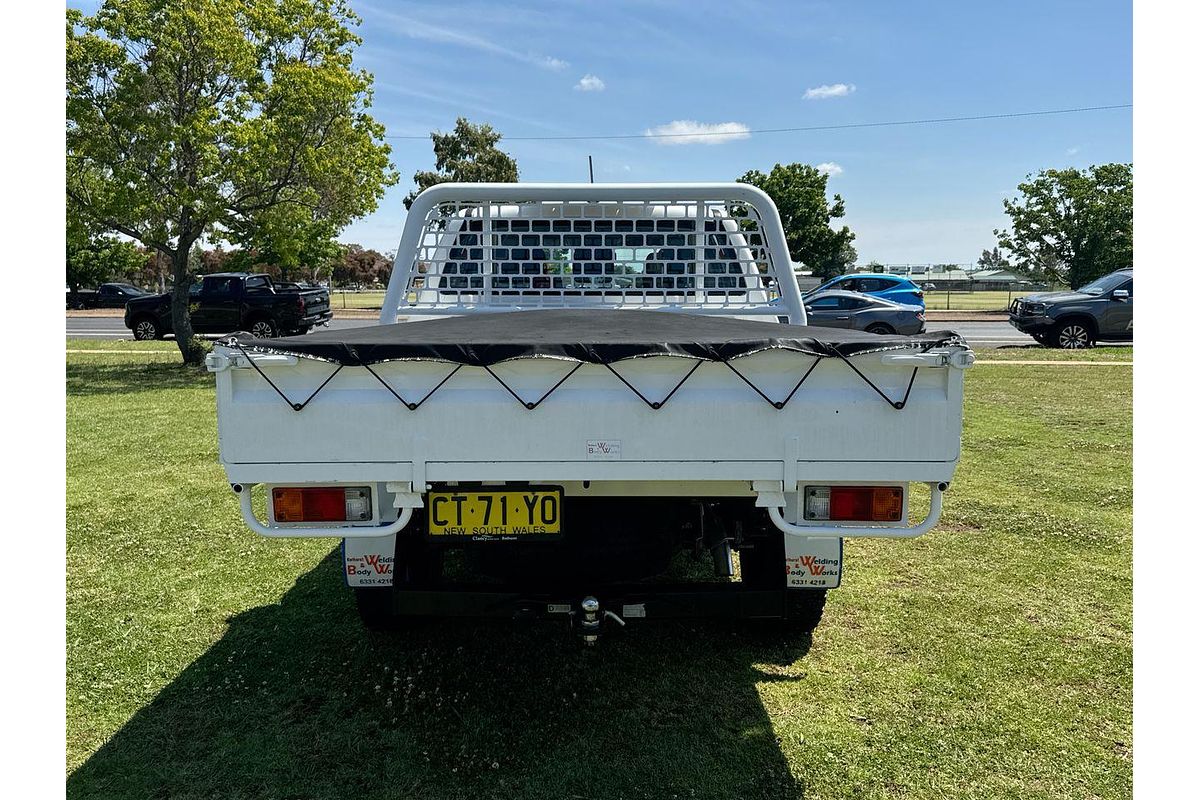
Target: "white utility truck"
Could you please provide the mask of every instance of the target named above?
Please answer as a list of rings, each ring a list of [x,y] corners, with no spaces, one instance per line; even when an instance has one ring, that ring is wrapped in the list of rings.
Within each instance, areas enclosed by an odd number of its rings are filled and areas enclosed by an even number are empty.
[[[817,626],[828,590],[841,584],[845,536],[916,537],[935,526],[960,453],[964,372],[974,355],[955,333],[937,332],[905,337],[809,326],[776,207],[762,191],[742,184],[443,184],[422,192],[410,209],[378,325],[271,340],[239,333],[217,344],[206,363],[216,373],[220,456],[248,526],[263,536],[342,538],[345,576],[366,625],[382,629],[416,617],[479,616],[566,620],[590,644],[608,626],[687,615],[775,621],[803,632]],[[909,520],[913,484],[926,484],[921,496],[921,521]]]

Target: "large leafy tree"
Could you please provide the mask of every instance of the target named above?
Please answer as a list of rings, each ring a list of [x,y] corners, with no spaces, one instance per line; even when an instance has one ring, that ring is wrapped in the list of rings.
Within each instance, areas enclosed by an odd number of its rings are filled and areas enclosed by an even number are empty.
[[[272,273],[285,280],[312,279],[328,276],[342,249],[336,238],[339,228],[334,221],[313,213],[311,209],[297,205],[284,205],[259,215],[249,224],[242,225],[227,238],[240,245],[242,250],[253,254],[256,262],[270,265]]]
[[[351,30],[359,21],[344,0],[107,0],[93,16],[67,11],[67,193],[70,203],[99,228],[118,232],[162,253],[170,262],[173,281],[172,325],[186,363],[199,361],[204,353],[192,334],[187,301],[188,254],[199,239],[249,239],[251,232],[300,217],[340,230],[351,220],[374,209],[386,186],[395,182],[382,126],[369,115],[372,76],[352,66],[352,51],[361,41]]]
[[[366,249],[358,244],[351,244],[344,247],[340,258],[333,267],[332,276],[338,285],[373,285],[379,283],[386,283],[391,273],[393,262],[391,258],[373,249]]]
[[[487,124],[474,125],[465,118],[459,116],[453,131],[449,133],[433,132],[431,136],[435,158],[435,171],[418,171],[412,176],[417,187],[403,201],[409,209],[419,193],[432,186],[447,182],[515,182],[520,180],[516,160],[495,146],[503,136]]]
[[[67,238],[66,255],[66,282],[73,292],[83,287],[92,287],[104,282],[139,279],[146,258],[136,245],[128,241],[122,241],[112,236],[73,236],[69,234]]]
[[[1056,281],[1076,288],[1114,270],[1132,266],[1133,254],[1132,218],[1133,185],[1132,164],[1113,163],[1085,169],[1043,170],[1017,186],[1019,196],[1004,201],[1004,208],[1010,219],[1011,230],[996,230],[1000,247],[1011,253],[1015,266],[1034,277]]]
[[[855,262],[857,254],[851,243],[856,236],[847,226],[835,227],[830,222],[845,216],[844,200],[836,193],[831,203],[827,197],[827,175],[809,164],[793,163],[786,165],[776,164],[768,175],[753,169],[738,178],[738,182],[751,184],[765,191],[774,202],[780,213],[791,259],[804,265],[818,277],[825,278],[841,274]]]
[[[995,247],[991,250],[983,249],[980,257],[977,261],[977,266],[981,269],[1006,269],[1012,266],[1010,263],[1001,253],[998,247]]]

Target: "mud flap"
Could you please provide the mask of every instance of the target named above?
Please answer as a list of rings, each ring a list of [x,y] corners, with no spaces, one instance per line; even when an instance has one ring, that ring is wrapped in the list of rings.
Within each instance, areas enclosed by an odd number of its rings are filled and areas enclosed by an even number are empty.
[[[787,584],[789,588],[820,588],[825,589],[836,588],[840,585],[843,555],[843,540],[839,538],[819,537],[813,538],[785,535],[785,557],[787,572]]]
[[[346,582],[349,587],[389,587],[393,585],[393,571],[396,542],[396,535],[380,537],[358,537],[342,540],[343,569]]]

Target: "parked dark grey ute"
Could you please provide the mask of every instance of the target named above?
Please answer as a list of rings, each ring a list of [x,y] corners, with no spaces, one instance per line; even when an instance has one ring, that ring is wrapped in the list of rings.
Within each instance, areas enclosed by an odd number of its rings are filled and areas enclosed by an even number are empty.
[[[1090,347],[1099,341],[1131,341],[1133,337],[1133,269],[1115,271],[1076,290],[1034,294],[1015,300],[1010,308],[1009,321],[1017,329],[1032,336],[1045,346],[1073,349]]]
[[[848,328],[881,334],[896,334],[913,335],[923,332],[925,328],[924,310],[920,306],[901,304],[880,297],[849,291],[827,290],[803,298],[809,325],[828,327]]]

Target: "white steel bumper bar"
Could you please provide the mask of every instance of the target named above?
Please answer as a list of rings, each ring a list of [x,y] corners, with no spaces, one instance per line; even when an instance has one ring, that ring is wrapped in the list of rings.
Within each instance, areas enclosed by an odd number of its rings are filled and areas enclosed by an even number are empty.
[[[767,506],[769,516],[773,524],[785,534],[813,538],[883,537],[888,538],[913,538],[928,532],[938,523],[942,510],[942,496],[947,484],[930,482],[929,486],[931,491],[929,512],[925,520],[916,525],[903,527],[869,526],[806,525],[791,523],[784,519],[782,507],[774,505]]]
[[[240,484],[240,489],[234,488],[240,495],[240,505],[243,518],[248,527],[264,537],[277,538],[314,538],[325,537],[348,538],[368,538],[389,536],[400,532],[410,522],[413,512],[413,507],[402,507],[398,509],[398,518],[387,525],[377,526],[307,527],[270,527],[259,521],[252,508],[251,491],[252,484]]]

